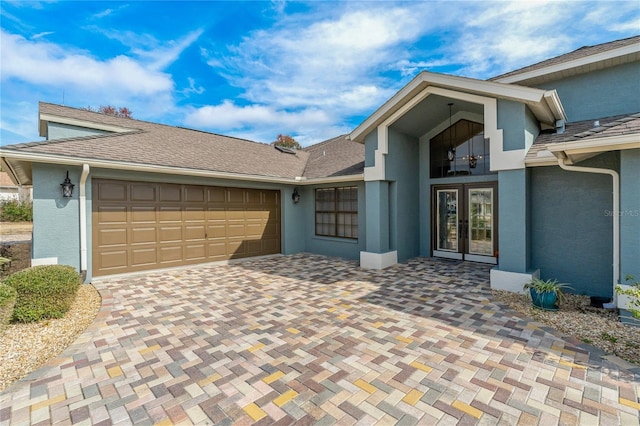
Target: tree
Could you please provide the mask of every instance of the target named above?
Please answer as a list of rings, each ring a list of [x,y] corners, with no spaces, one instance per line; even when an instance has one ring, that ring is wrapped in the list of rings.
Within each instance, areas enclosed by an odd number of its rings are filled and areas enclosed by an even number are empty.
[[[275,146],[279,146],[281,147],[294,149],[298,150],[302,149],[302,147],[294,138],[289,135],[285,135],[279,134],[277,137],[276,141],[272,142],[271,144]]]
[[[116,117],[132,119],[132,112],[126,107],[122,107],[118,108],[114,106],[109,105],[105,106],[101,105],[98,109],[89,106],[80,109],[92,112],[95,112]]]

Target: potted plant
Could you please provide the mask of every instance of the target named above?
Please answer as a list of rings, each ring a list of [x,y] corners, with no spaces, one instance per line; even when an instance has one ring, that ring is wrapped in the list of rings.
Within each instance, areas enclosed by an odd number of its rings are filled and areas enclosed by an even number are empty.
[[[524,285],[524,290],[529,289],[533,305],[535,307],[545,310],[554,311],[558,309],[557,302],[562,301],[564,297],[564,289],[570,288],[566,283],[560,283],[554,279],[543,280],[539,278],[535,277],[533,279]]]
[[[624,278],[628,285],[617,285],[615,289],[618,296],[618,306],[622,308],[620,319],[623,323],[640,326],[640,282],[636,281],[634,275],[628,275]],[[624,310],[628,311],[629,315],[623,314]]]

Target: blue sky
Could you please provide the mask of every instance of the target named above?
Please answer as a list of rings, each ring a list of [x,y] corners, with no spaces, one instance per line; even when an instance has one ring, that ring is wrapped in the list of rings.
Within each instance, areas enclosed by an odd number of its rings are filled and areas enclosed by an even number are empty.
[[[405,2],[375,1],[362,2],[208,1],[57,1],[1,1],[0,125],[2,144],[41,140],[37,133],[37,102],[44,101],[76,107],[108,105],[127,106],[133,113],[134,118],[187,127],[263,142],[272,142],[279,133],[290,134],[305,146],[352,130],[421,70],[485,79],[587,45],[591,45],[640,34],[640,9],[638,1],[492,2],[487,1]]]

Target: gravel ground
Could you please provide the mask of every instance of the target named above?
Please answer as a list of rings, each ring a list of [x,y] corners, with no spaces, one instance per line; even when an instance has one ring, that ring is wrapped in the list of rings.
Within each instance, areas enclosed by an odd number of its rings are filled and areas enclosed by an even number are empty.
[[[629,326],[619,322],[617,312],[608,310],[590,307],[590,297],[569,294],[565,295],[565,301],[560,304],[560,310],[553,312],[533,308],[530,297],[525,294],[519,294],[502,291],[492,291],[495,300],[508,305],[516,311],[564,333],[573,336],[606,352],[617,356],[640,366],[640,328]]]
[[[63,318],[48,320],[27,324],[10,324],[0,336],[0,392],[15,381],[34,371],[59,354],[77,338],[93,321],[101,307],[101,299],[99,294],[93,286],[88,284],[80,286],[74,303],[70,309]]]

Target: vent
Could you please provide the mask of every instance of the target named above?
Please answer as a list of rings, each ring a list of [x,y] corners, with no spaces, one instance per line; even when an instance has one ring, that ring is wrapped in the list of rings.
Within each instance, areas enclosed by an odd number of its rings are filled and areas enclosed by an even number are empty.
[[[279,151],[287,154],[291,154],[295,155],[296,153],[296,151],[290,148],[285,147],[276,145],[273,146]]]

